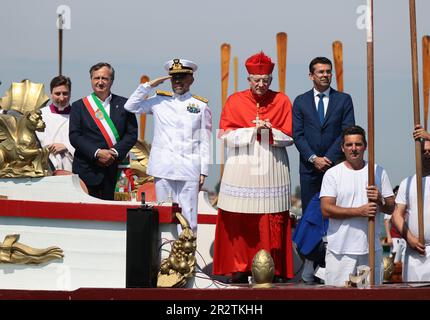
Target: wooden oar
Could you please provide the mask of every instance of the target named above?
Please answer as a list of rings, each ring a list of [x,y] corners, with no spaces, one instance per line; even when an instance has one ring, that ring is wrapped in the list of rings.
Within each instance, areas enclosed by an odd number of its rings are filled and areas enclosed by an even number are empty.
[[[409,0],[410,25],[411,47],[412,80],[413,92],[413,102],[414,122],[414,126],[420,123],[419,89],[418,74],[417,42],[416,25],[416,21],[415,0]],[[416,176],[417,186],[417,196],[418,218],[418,237],[420,242],[424,245],[424,231],[423,208],[422,181],[422,164],[421,143],[418,139],[415,143]]]
[[[57,18],[58,37],[59,43],[58,41],[59,48],[58,52],[59,56],[59,75],[62,75],[62,53],[63,35],[63,17],[60,13]]]
[[[139,137],[141,141],[144,141],[145,136],[146,122],[146,113],[144,113],[140,115],[140,130]],[[142,75],[140,79],[140,83],[142,84],[147,82],[151,79],[146,75]]]
[[[238,58],[236,55],[233,60],[234,64],[234,92],[237,92],[238,90]]]
[[[278,72],[279,90],[280,92],[285,93],[286,87],[286,70],[287,48],[287,34],[284,32],[279,32],[276,36],[277,49],[278,67]]]
[[[424,113],[424,128],[428,131],[428,118],[429,96],[430,74],[430,36],[426,35],[422,37],[422,57],[423,79],[423,99],[424,107],[423,105]]]
[[[338,91],[342,92],[344,91],[343,80],[343,51],[342,42],[340,41],[334,41],[332,44],[334,63],[336,77],[337,89]]]
[[[221,83],[222,87],[221,98],[222,108],[223,108],[227,98],[228,92],[229,69],[230,61],[230,57],[231,47],[229,44],[225,43],[221,45]]]
[[[230,57],[231,47],[228,43],[221,44],[221,103],[223,108],[227,99],[228,89],[229,71]],[[221,169],[220,178],[221,179],[223,174],[224,168],[224,143],[221,143],[220,158],[221,162],[220,171]]]
[[[367,13],[368,17],[367,34],[367,91],[368,109],[367,111],[368,115],[368,185],[375,185],[374,168],[374,90],[374,58],[373,35],[373,0],[367,0]],[[368,222],[368,234],[369,256],[370,278],[370,284],[375,285],[375,217],[369,217]]]

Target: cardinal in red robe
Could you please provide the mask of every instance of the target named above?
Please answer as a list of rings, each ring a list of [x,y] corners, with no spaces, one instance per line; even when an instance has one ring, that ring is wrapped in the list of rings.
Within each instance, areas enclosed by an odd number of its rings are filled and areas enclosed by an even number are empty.
[[[246,282],[251,274],[252,262],[255,254],[261,249],[265,249],[273,258],[275,266],[275,275],[280,280],[294,277],[291,234],[291,222],[289,213],[291,188],[287,147],[293,144],[292,135],[292,105],[287,95],[269,89],[271,83],[274,64],[268,56],[261,52],[248,58],[245,64],[248,72],[249,89],[231,95],[227,100],[221,115],[219,136],[227,145],[227,158],[221,183],[218,201],[218,213],[214,249],[213,274],[218,275],[232,275],[231,282]]]

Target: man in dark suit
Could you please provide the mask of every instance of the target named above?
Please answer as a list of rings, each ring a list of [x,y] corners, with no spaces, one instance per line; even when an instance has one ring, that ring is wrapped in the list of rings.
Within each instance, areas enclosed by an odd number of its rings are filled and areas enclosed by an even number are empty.
[[[309,91],[297,97],[293,105],[293,137],[297,148],[300,154],[300,180],[301,190],[302,212],[306,212],[306,207],[313,196],[320,191],[323,176],[326,170],[333,166],[342,157],[341,144],[341,134],[344,129],[355,124],[353,105],[350,95],[337,91],[330,87],[332,76],[332,63],[327,57],[316,57],[309,64],[309,78],[313,81],[314,87]]]
[[[92,88],[94,93],[73,103],[71,108],[69,134],[70,142],[76,148],[73,164],[73,172],[78,174],[87,186],[90,195],[104,200],[113,200],[114,196],[118,164],[125,159],[129,151],[137,141],[137,123],[135,115],[125,110],[124,105],[128,98],[112,94],[110,90],[114,80],[115,72],[111,65],[107,63],[99,63],[91,67],[90,74]]]
[[[313,82],[313,89],[297,97],[293,104],[293,136],[295,144],[300,154],[300,176],[302,211],[304,213],[313,196],[320,192],[323,176],[326,170],[336,164],[343,156],[341,149],[341,134],[344,129],[355,124],[353,105],[350,95],[337,91],[330,87],[332,76],[332,62],[326,57],[316,57],[309,64],[309,77]],[[306,258],[302,275],[302,280],[307,283],[314,283],[314,271],[316,264]]]

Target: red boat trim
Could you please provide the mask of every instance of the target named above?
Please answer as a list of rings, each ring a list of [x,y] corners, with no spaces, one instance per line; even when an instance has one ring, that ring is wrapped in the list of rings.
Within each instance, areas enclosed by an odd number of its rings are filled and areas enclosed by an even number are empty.
[[[140,205],[122,205],[100,204],[76,203],[52,202],[31,201],[17,200],[12,200],[0,199],[0,216],[11,217],[36,218],[79,220],[112,221],[110,222],[126,222],[126,216],[127,208],[138,208]],[[159,210],[159,223],[177,223],[175,213],[180,210],[179,207],[161,206],[155,206]]]
[[[199,212],[198,217],[198,223],[201,224],[216,224],[217,215],[211,214],[200,214]]]

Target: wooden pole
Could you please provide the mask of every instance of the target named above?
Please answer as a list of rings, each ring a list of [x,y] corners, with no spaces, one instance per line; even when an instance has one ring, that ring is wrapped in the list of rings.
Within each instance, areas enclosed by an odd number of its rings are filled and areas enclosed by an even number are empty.
[[[238,90],[238,58],[236,55],[233,60],[234,64],[234,92],[237,92]]]
[[[221,98],[222,108],[223,108],[227,99],[228,91],[229,70],[230,58],[231,47],[228,43],[221,44]],[[220,175],[220,180],[223,174],[224,168],[224,143],[221,143],[220,158],[221,158]]]
[[[140,115],[140,121],[139,125],[140,125],[139,135],[139,139],[142,141],[144,141],[145,137],[146,123],[146,113],[144,113]],[[140,83],[142,84],[147,82],[151,80],[150,79],[147,75],[142,75],[140,79]]]
[[[426,35],[422,37],[422,52],[423,84],[423,97],[424,107],[423,105],[424,113],[424,128],[428,131],[428,118],[429,96],[430,74],[430,36]]]
[[[367,24],[367,77],[368,117],[368,185],[375,185],[374,168],[375,164],[374,159],[374,59],[373,36],[373,0],[367,0],[367,10],[368,17]],[[375,218],[371,216],[368,220],[368,234],[369,254],[370,280],[371,285],[375,285]]]
[[[287,34],[284,32],[279,32],[276,36],[277,47],[278,69],[278,71],[279,91],[285,94],[286,86],[286,70],[287,48]]]
[[[63,35],[63,18],[61,14],[59,14],[57,18],[58,35],[58,39],[59,51],[58,50],[59,58],[59,75],[62,75],[62,53]]]
[[[229,69],[230,61],[230,57],[231,47],[229,44],[225,43],[221,45],[221,80],[222,88],[221,96],[222,108],[223,108],[227,98],[228,92]]]
[[[418,75],[417,41],[416,28],[416,21],[415,0],[409,0],[410,25],[411,45],[411,53],[412,75],[413,99],[414,125],[420,124],[419,90]],[[421,142],[422,141],[418,140],[415,143],[416,176],[417,186],[417,196],[418,218],[418,237],[420,242],[424,245],[424,231],[423,208],[422,181],[422,165]]]
[[[334,41],[332,44],[333,55],[334,59],[335,72],[336,76],[337,89],[340,93],[344,91],[343,80],[343,49],[342,42],[340,41]]]

